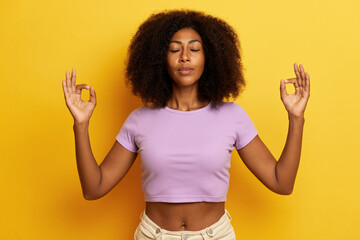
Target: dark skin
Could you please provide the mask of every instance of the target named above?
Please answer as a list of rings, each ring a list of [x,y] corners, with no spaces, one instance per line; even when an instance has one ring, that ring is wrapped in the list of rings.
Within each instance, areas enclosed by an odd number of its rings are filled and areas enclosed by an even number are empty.
[[[305,72],[303,66],[294,64],[294,70],[296,77],[280,81],[280,93],[281,99],[288,113],[289,124],[287,140],[280,158],[276,160],[258,135],[245,147],[236,151],[252,173],[268,188],[275,193],[287,195],[292,192],[300,159],[304,118],[304,113],[310,94],[310,81],[309,74]],[[102,163],[98,165],[92,153],[89,139],[88,128],[90,118],[96,105],[96,95],[93,87],[84,84],[76,85],[76,73],[74,68],[70,77],[70,72],[66,72],[66,80],[63,80],[63,88],[66,104],[74,119],[74,129],[77,165],[83,193],[85,199],[92,200],[100,198],[106,194],[121,181],[131,167],[137,156],[137,153],[130,152],[116,141]],[[175,33],[170,44],[167,60],[168,64],[168,71],[173,80],[173,94],[167,105],[170,108],[183,111],[195,110],[206,106],[209,102],[200,102],[197,96],[198,80],[201,75],[205,59],[201,38],[196,31],[186,28]],[[214,223],[225,213],[225,202],[164,203],[156,202],[146,202],[146,214],[162,228],[172,231],[188,230],[192,231],[201,230]],[[90,100],[84,102],[81,98],[81,89],[90,89]],[[287,94],[285,84],[293,84],[295,88],[295,94]]]

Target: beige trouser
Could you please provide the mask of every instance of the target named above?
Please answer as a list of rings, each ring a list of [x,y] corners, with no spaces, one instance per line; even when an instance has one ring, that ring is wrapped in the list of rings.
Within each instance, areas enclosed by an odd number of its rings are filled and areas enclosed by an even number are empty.
[[[155,223],[143,212],[140,217],[141,220],[135,232],[134,237],[135,240],[211,240],[234,240],[236,239],[234,230],[230,222],[231,220],[230,214],[229,214],[226,209],[224,214],[217,222],[206,228],[198,231],[169,231],[161,228]]]

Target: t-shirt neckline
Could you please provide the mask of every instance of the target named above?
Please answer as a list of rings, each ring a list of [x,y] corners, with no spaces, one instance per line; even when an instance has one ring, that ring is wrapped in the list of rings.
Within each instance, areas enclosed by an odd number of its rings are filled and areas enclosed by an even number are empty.
[[[166,105],[163,109],[169,112],[173,113],[186,115],[187,114],[193,114],[201,112],[209,108],[210,106],[210,101],[207,105],[199,109],[187,111],[176,110],[168,107]]]

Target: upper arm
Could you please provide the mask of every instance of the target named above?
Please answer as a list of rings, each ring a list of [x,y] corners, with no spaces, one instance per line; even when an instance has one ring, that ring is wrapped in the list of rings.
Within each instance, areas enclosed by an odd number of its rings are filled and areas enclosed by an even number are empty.
[[[100,165],[100,181],[98,189],[96,198],[100,198],[111,190],[126,174],[131,167],[135,160],[137,156],[137,152],[138,148],[136,144],[136,134],[138,125],[139,111],[141,109],[136,109],[129,115],[124,123],[121,128],[120,131],[116,137],[116,141],[103,161]]]
[[[276,176],[276,165],[277,161],[276,160],[268,149],[262,141],[258,135],[244,147],[237,150],[239,155],[245,164],[248,168],[266,187],[275,192],[278,192],[278,186]]]
[[[131,167],[135,160],[137,156],[137,152],[132,152],[128,150],[124,147],[116,140],[114,144],[107,155],[103,161],[100,165],[100,171],[101,175],[98,194],[97,198],[101,197],[107,193],[120,182],[120,181],[126,174]]]

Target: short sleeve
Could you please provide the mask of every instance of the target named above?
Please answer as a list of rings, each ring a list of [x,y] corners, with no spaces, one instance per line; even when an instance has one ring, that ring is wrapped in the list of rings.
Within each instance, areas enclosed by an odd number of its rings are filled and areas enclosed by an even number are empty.
[[[138,118],[138,110],[140,109],[137,109],[130,113],[130,114],[125,121],[120,130],[120,131],[116,137],[116,140],[124,147],[128,150],[132,152],[137,152],[138,148],[136,144],[136,133]]]
[[[243,108],[237,104],[233,102],[234,106],[233,112],[234,114],[234,123],[236,135],[235,148],[238,150],[244,147],[254,139],[258,134],[258,132],[250,118]]]

